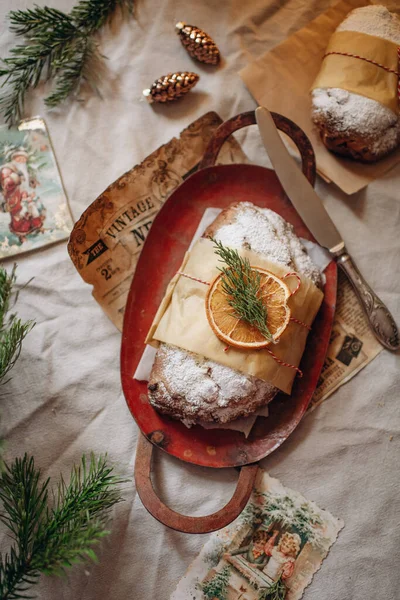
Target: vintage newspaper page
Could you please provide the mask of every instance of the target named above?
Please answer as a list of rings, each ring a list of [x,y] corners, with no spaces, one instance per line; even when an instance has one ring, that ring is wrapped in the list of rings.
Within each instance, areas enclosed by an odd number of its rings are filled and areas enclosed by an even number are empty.
[[[251,498],[241,515],[232,523],[211,537],[170,596],[170,600],[270,600],[274,599],[299,600],[334,543],[344,523],[302,496],[299,492],[284,487],[279,480],[272,478],[263,470],[259,469]]]
[[[377,356],[383,348],[376,339],[370,328],[356,295],[346,276],[339,269],[338,274],[338,288],[336,312],[329,346],[325,363],[321,375],[319,383],[308,410],[311,411],[327,398],[339,387],[348,381]]]
[[[176,187],[195,170],[213,133],[222,122],[221,118],[214,112],[209,112],[194,122],[182,132],[179,139],[175,138],[151,154],[139,165],[134,167],[109,186],[92,204],[83,214],[75,226],[71,235],[68,250],[73,263],[84,280],[93,286],[93,296],[114,324],[122,331],[123,316],[130,285],[140,252],[152,222],[164,202]],[[246,163],[246,157],[232,136],[224,145],[219,156],[218,163]]]

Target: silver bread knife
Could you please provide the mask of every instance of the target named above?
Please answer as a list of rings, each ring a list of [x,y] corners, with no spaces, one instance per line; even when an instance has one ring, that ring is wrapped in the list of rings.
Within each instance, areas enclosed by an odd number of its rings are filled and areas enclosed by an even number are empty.
[[[258,107],[255,112],[258,126],[264,146],[282,186],[300,216],[319,244],[328,249],[336,260],[341,269],[345,272],[357,295],[375,335],[382,345],[395,352],[400,346],[399,331],[391,314],[385,305],[365,281],[346,249],[344,242],[320,199],[311,184],[303,174],[289,153],[280,136],[270,113],[265,107]]]

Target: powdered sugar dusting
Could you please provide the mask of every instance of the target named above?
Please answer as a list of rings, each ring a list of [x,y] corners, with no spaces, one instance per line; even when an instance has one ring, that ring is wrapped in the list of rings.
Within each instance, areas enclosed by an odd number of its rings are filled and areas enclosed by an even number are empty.
[[[376,101],[338,88],[328,88],[326,89],[315,89],[312,94],[313,110],[313,116],[316,123],[327,123],[338,135],[353,136],[361,136],[374,154],[378,156],[386,154],[398,145],[400,138],[400,120],[393,111]]]
[[[294,270],[303,275],[309,277],[315,284],[320,285],[321,276],[319,271],[310,258],[301,242],[294,232],[293,227],[276,213],[269,209],[262,209],[248,202],[242,202],[237,208],[234,221],[229,224],[221,225],[214,237],[226,246],[233,248],[239,248],[246,247],[255,252],[263,255],[272,261]]]
[[[373,5],[354,9],[348,15],[338,27],[336,31],[353,31],[363,33],[388,40],[400,45],[400,19],[395,14],[390,12],[387,8],[381,5]]]
[[[204,404],[210,404],[222,408],[237,404],[244,398],[254,397],[256,399],[265,397],[267,393],[273,389],[273,385],[237,371],[176,347],[164,344],[159,349],[160,356],[164,363],[164,380],[168,381],[169,395],[184,397],[195,413],[198,407]]]
[[[390,109],[375,100],[338,88],[316,88],[312,93],[313,119],[317,125],[326,125],[333,134],[350,138],[354,136],[361,137],[365,144],[377,158],[388,153],[400,143],[400,117]],[[353,10],[341,24],[336,31],[355,31],[386,39],[400,45],[400,19],[382,6],[368,6]]]
[[[184,421],[187,426],[199,422],[211,422],[226,423],[254,411],[271,400],[278,391],[272,384],[216,363],[201,356],[166,344],[160,344],[156,358],[159,370],[149,386],[149,398],[153,406]],[[220,226],[215,233],[216,239],[233,248],[247,247],[265,256],[274,261],[311,278],[316,284],[320,284],[321,278],[318,268],[314,265],[290,224],[286,223],[280,216],[268,209],[262,209],[248,202],[243,202],[235,206],[231,223]]]

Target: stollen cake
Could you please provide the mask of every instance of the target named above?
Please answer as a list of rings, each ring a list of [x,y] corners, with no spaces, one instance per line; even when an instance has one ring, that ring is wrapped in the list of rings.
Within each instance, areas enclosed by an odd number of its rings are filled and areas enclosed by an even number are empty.
[[[385,156],[400,145],[400,115],[376,100],[339,88],[315,88],[312,92],[312,118],[319,131],[323,143],[331,151],[337,154],[349,157],[362,162],[373,162]],[[339,26],[337,32],[346,31],[363,33],[387,40],[400,46],[400,18],[383,6],[375,5],[354,9]],[[375,85],[372,80],[371,86]]]
[[[155,409],[189,425],[197,423],[226,423],[241,417],[248,416],[272,400],[278,392],[277,388],[265,381],[216,363],[201,356],[167,344],[161,343],[158,349],[148,384],[149,400]],[[222,212],[204,232],[203,237],[212,237],[226,246],[233,248],[241,248],[245,247],[311,279],[317,286],[321,287],[321,275],[318,269],[313,263],[302,243],[293,231],[293,227],[277,214],[270,210],[261,208],[247,202],[233,204]]]

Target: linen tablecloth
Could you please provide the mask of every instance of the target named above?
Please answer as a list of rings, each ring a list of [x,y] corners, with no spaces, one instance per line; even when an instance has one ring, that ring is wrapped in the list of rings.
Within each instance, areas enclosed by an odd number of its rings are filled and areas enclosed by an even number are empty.
[[[215,110],[225,119],[256,106],[236,72],[250,61],[278,43],[329,6],[329,0],[202,0],[138,0],[134,20],[117,20],[101,38],[102,50],[108,57],[102,85],[103,100],[93,95],[83,103],[67,103],[52,113],[44,111],[42,92],[32,95],[26,106],[27,115],[42,114],[47,120],[75,221],[109,183],[206,111]],[[121,391],[119,372],[120,334],[100,310],[68,257],[64,243],[18,258],[19,283],[34,279],[21,294],[17,307],[22,317],[36,319],[37,325],[25,340],[23,352],[12,379],[1,392],[1,427],[6,439],[6,460],[27,451],[33,453],[45,476],[67,473],[84,451],[106,452],[121,475],[132,478],[137,430]],[[399,523],[400,376],[399,356],[385,351],[302,422],[284,445],[261,463],[264,468],[285,483],[345,520],[345,527],[305,596],[309,600],[333,599],[360,600],[379,598],[394,600],[400,596]],[[66,580],[43,578],[35,590],[42,600],[86,600],[166,600],[208,536],[190,536],[171,531],[154,520],[141,505],[132,481],[124,486],[125,501],[113,511],[112,533],[99,548],[100,564],[71,569]],[[398,270],[400,247],[400,165],[385,176],[351,198],[319,180],[316,187],[363,273],[400,322],[400,281]],[[191,515],[207,514],[222,506],[232,494],[238,474],[233,470],[216,471],[186,465],[165,455],[157,455],[154,480],[163,499],[176,509]],[[202,76],[196,89],[177,105],[151,107],[140,101],[141,91],[162,74],[181,69],[194,70]],[[220,46],[224,63],[217,69],[194,64],[179,43],[173,27],[179,19],[199,26],[211,34]],[[15,40],[5,26],[7,11],[33,5],[25,0],[2,0],[0,7],[0,55],[4,57]],[[269,164],[254,127],[240,137],[252,162]],[[49,0],[48,4],[68,11],[74,2],[66,0]],[[7,547],[8,541],[4,535],[0,546]]]

